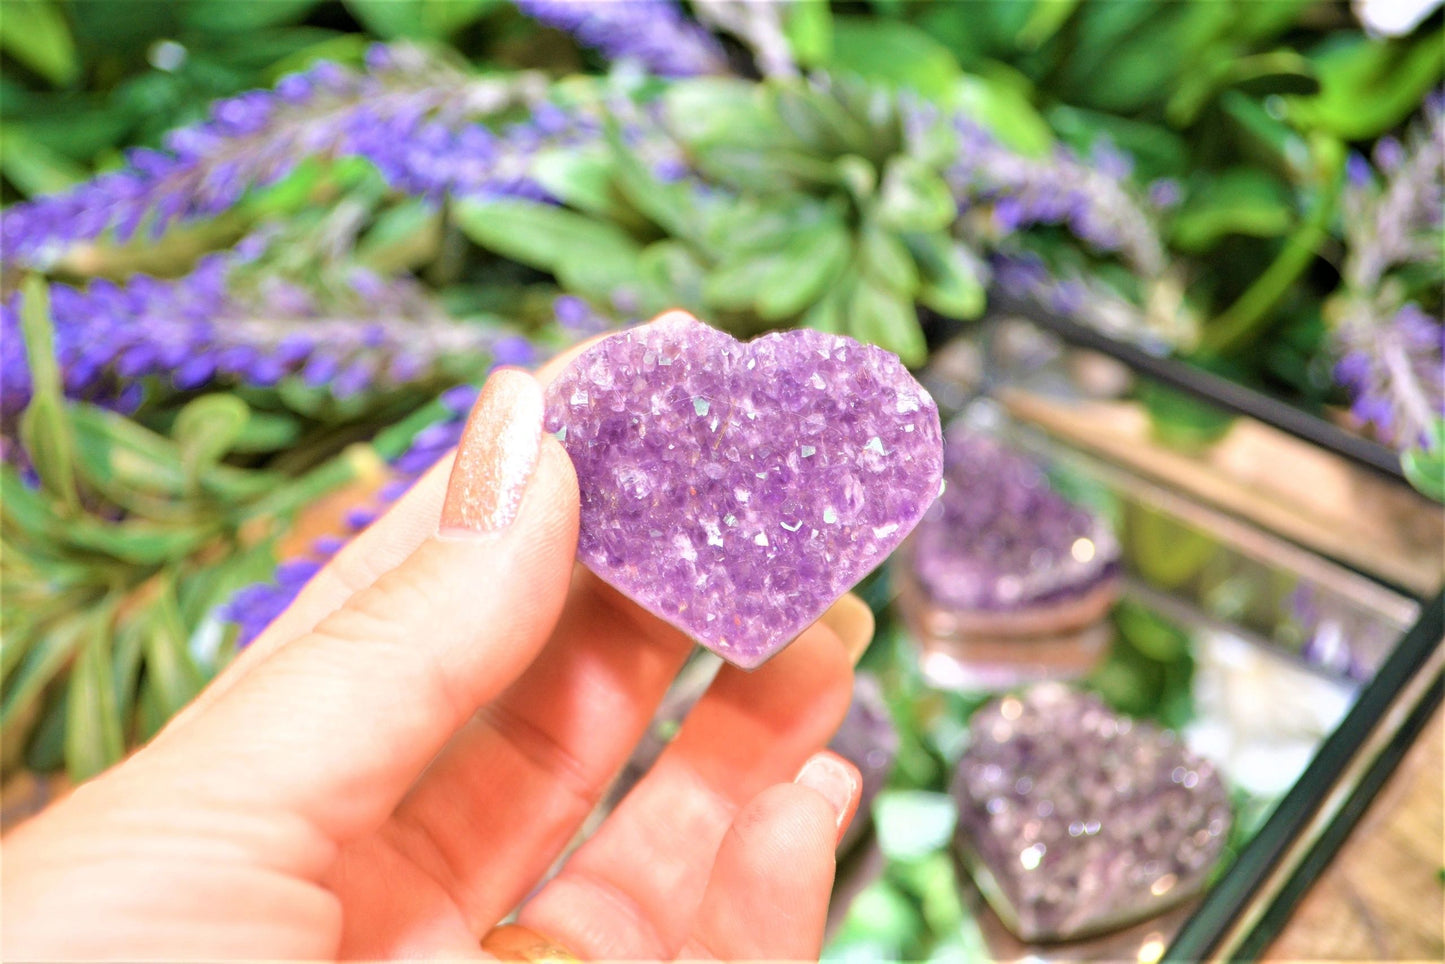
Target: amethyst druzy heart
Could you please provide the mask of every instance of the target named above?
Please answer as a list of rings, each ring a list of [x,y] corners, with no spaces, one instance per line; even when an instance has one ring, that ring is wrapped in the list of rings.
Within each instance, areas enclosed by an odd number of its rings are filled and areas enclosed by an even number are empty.
[[[956,842],[981,889],[1012,931],[1027,942],[1067,940],[1121,926],[1151,916],[1197,892],[1225,848],[1231,823],[1228,791],[1217,769],[1165,729],[1114,713],[1095,696],[1052,682],[987,703],[970,720],[971,742],[959,762],[951,791],[960,809]]]
[[[842,594],[885,559],[917,522],[939,492],[942,469],[941,430],[936,405],[892,353],[839,336],[804,330],[773,333],[744,344],[679,311],[604,339],[578,356],[547,390],[547,427],[561,439],[576,468],[581,496],[580,560],[607,582],[737,666],[754,668],[787,644]]]

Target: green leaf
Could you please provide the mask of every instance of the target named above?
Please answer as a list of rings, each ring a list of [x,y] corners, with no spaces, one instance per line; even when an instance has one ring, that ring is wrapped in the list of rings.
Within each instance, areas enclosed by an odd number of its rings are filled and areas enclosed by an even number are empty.
[[[893,790],[880,793],[874,807],[874,817],[880,850],[893,861],[921,858],[947,847],[957,820],[957,807],[947,794],[916,790]]]
[[[61,769],[64,765],[64,754],[66,723],[68,716],[68,687],[58,687],[52,690],[37,722],[30,733],[24,755],[25,766],[37,773],[48,773]]]
[[[436,256],[441,240],[441,216],[432,203],[420,199],[412,199],[393,206],[382,212],[356,245],[355,256],[360,263],[381,274],[389,274],[418,267],[430,261]]]
[[[191,657],[188,647],[188,634],[182,620],[175,596],[175,586],[168,581],[154,605],[145,647],[145,664],[146,674],[164,717],[168,719],[190,702],[203,686],[205,678]]]
[[[232,394],[216,393],[199,397],[186,404],[177,415],[172,434],[180,449],[182,465],[191,486],[198,485],[201,474],[222,459],[241,436],[249,419],[250,411],[244,401]]]
[[[68,776],[72,781],[79,782],[94,776],[120,759],[124,751],[123,729],[118,714],[109,644],[111,607],[105,606],[92,615],[84,632],[75,664],[70,672],[65,739],[65,757]]]
[[[843,281],[831,291],[825,293],[813,305],[799,321],[798,325],[826,333],[843,334],[846,328],[846,320],[845,307],[849,301],[853,286],[847,280],[845,272]]]
[[[1282,49],[1211,63],[1205,70],[1185,75],[1166,105],[1166,116],[1175,127],[1185,127],[1193,123],[1202,111],[1225,88],[1236,87],[1253,96],[1264,97],[1273,94],[1311,95],[1319,91],[1320,85],[1310,61],[1296,51]]]
[[[257,412],[253,410],[232,446],[232,451],[238,453],[263,453],[278,452],[294,445],[301,437],[302,427],[298,419],[288,413]]]
[[[1079,5],[1080,0],[1034,0],[1028,19],[1017,34],[1017,42],[1026,49],[1035,49],[1055,35]]]
[[[923,281],[918,293],[919,302],[947,318],[972,319],[982,314],[986,304],[986,291],[976,271],[976,263],[962,243],[941,232],[924,234],[904,234],[903,239],[919,268]]]
[[[1174,217],[1171,238],[1175,245],[1188,252],[1204,252],[1231,234],[1260,237],[1278,237],[1288,232],[1294,223],[1295,215],[1287,189],[1271,176],[1254,168],[1236,167],[1219,173],[1205,182],[1200,190],[1191,195]]]
[[[620,128],[609,122],[606,138],[613,150],[615,183],[621,194],[633,208],[654,224],[664,229],[675,238],[691,238],[696,232],[696,213],[692,204],[692,188],[680,183],[663,183],[648,170],[633,151],[623,141]]]
[[[464,233],[481,246],[510,259],[535,268],[551,271],[565,286],[576,292],[608,299],[619,286],[637,283],[640,246],[628,235],[616,227],[552,205],[514,199],[499,199],[486,201],[462,201],[454,204],[454,219]]]
[[[403,39],[427,39],[431,36],[423,17],[424,4],[418,0],[343,0],[346,9],[369,31],[386,40]]]
[[[981,125],[1007,146],[1028,156],[1043,156],[1054,144],[1053,130],[1035,108],[1026,91],[1027,81],[1021,78],[989,77],[967,74],[960,77],[951,94],[950,105]]]
[[[0,49],[57,86],[69,85],[78,77],[80,65],[72,38],[60,5],[49,0],[6,0],[0,27]]]
[[[238,3],[233,0],[189,0],[178,7],[181,19],[185,25],[210,33],[234,36],[267,27],[298,22],[319,0],[267,0],[261,3]]]
[[[790,81],[771,84],[777,114],[792,135],[810,154],[827,155],[866,151],[870,146],[867,132],[863,125],[844,111],[835,99],[823,92],[815,90],[798,81]]]
[[[1318,128],[1345,140],[1371,140],[1401,123],[1415,111],[1430,89],[1439,83],[1445,68],[1445,44],[1441,44],[1438,32],[1431,30],[1411,43],[1368,38],[1355,34],[1342,34],[1311,57],[1322,86],[1317,97],[1290,99],[1289,116],[1299,125]]]
[[[652,313],[674,307],[683,307],[695,311],[701,308],[703,285],[706,272],[687,245],[675,240],[665,240],[652,243],[643,251],[639,261],[639,271],[646,289],[652,293],[651,303],[645,305],[645,312]]]
[[[852,335],[860,340],[870,342],[897,354],[903,362],[911,367],[922,364],[926,360],[927,348],[912,301],[890,291],[865,278],[860,281],[848,310],[849,328]]]
[[[1401,458],[1402,468],[1409,483],[1423,494],[1439,502],[1445,502],[1445,418],[1437,418],[1430,430],[1431,444],[1427,447],[1413,447],[1403,452]]]
[[[781,254],[771,269],[760,281],[755,301],[759,317],[769,321],[779,321],[794,316],[815,302],[839,277],[847,263],[852,248],[850,235],[841,223],[832,222],[798,235]]]
[[[25,716],[45,689],[70,660],[72,655],[80,645],[87,627],[85,618],[74,616],[48,626],[40,631],[18,669],[3,680],[3,698],[0,702],[0,730],[14,720]]]
[[[763,147],[780,145],[787,142],[787,132],[766,98],[762,87],[752,82],[734,78],[704,77],[675,82],[665,92],[662,100],[668,128],[684,143],[696,151],[716,143],[727,143],[737,146]]]
[[[788,41],[795,60],[802,66],[816,66],[828,62],[832,52],[832,16],[828,0],[794,0],[784,10],[784,34]]]
[[[858,16],[840,16],[833,19],[833,50],[830,66],[836,69],[855,72],[868,79],[913,89],[927,97],[944,98],[960,75],[959,67],[946,47],[918,28],[900,20],[887,20]]]
[[[32,397],[21,417],[20,433],[22,442],[46,491],[61,502],[68,512],[78,511],[79,501],[74,469],[74,440],[67,416],[60,371],[54,351],[47,284],[39,275],[31,275],[21,284],[22,300],[20,311],[21,328],[32,385]]]
[[[859,263],[864,273],[892,292],[911,299],[918,287],[919,279],[917,268],[907,247],[894,234],[869,224],[863,227],[859,235],[858,254]]]
[[[61,192],[89,176],[84,168],[33,138],[19,124],[0,125],[0,172],[25,195],[31,196]]]
[[[695,159],[698,171],[719,182],[742,190],[763,193],[785,192],[837,183],[838,176],[834,165],[828,161],[799,151],[775,148],[761,149],[722,144],[702,148]]]
[[[710,308],[727,311],[739,311],[751,309],[754,303],[755,294],[765,278],[769,276],[778,260],[777,253],[767,254],[745,254],[736,256],[720,264],[709,273],[703,285],[703,303]]]
[[[540,152],[531,164],[530,173],[547,191],[570,206],[594,216],[615,220],[622,211],[613,189],[613,181],[616,164],[614,153],[603,149],[559,148]]]
[[[891,160],[885,170],[876,213],[880,223],[889,228],[910,231],[930,231],[944,228],[952,224],[956,216],[957,204],[950,189],[940,175],[904,154]]]
[[[82,516],[65,524],[65,538],[75,546],[138,565],[151,566],[181,561],[199,548],[214,535],[214,527],[197,525],[166,525],[139,519],[131,519],[118,523],[108,523]]]

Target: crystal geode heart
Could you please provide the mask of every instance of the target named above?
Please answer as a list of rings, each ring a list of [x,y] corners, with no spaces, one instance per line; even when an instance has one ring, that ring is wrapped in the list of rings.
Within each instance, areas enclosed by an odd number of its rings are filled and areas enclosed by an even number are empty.
[[[1228,792],[1214,766],[1185,747],[1172,732],[1113,713],[1097,697],[1049,682],[981,707],[970,722],[971,743],[959,762],[951,792],[959,806],[957,845],[980,887],[1009,929],[1026,941],[1070,940],[1149,917],[1197,892],[1225,846],[1231,822]]]
[[[840,336],[805,330],[772,333],[745,344],[679,311],[646,325],[607,337],[580,354],[547,390],[547,428],[558,435],[576,469],[582,499],[578,558],[609,584],[734,664],[750,669],[764,662],[819,617],[829,605],[885,559],[914,526],[939,492],[942,469],[941,430],[936,405],[894,354]]]

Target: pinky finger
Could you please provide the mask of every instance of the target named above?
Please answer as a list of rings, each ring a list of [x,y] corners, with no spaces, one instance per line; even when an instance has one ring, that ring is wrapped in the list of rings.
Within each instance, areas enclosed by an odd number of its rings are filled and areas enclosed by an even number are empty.
[[[835,868],[835,847],[857,804],[860,781],[856,768],[833,753],[822,752],[809,759],[793,784],[777,784],[763,791],[738,812],[719,849],[690,940],[680,957],[727,960],[788,959],[817,959],[821,951]]]

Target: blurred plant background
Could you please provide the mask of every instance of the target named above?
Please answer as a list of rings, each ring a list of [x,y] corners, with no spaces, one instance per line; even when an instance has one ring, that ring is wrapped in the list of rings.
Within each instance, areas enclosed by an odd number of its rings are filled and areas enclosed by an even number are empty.
[[[297,539],[296,516],[336,491],[368,493],[342,514],[341,531],[361,529],[453,444],[477,383],[494,364],[532,364],[574,340],[681,305],[739,335],[804,324],[879,343],[919,366],[944,336],[999,301],[1028,304],[1228,376],[1396,447],[1415,486],[1445,499],[1445,384],[1442,380],[1442,17],[1438,4],[1304,0],[1025,0],[821,2],[482,0],[6,0],[0,25],[0,412],[3,766],[88,777],[149,736],[274,615],[342,543],[341,535]]]

